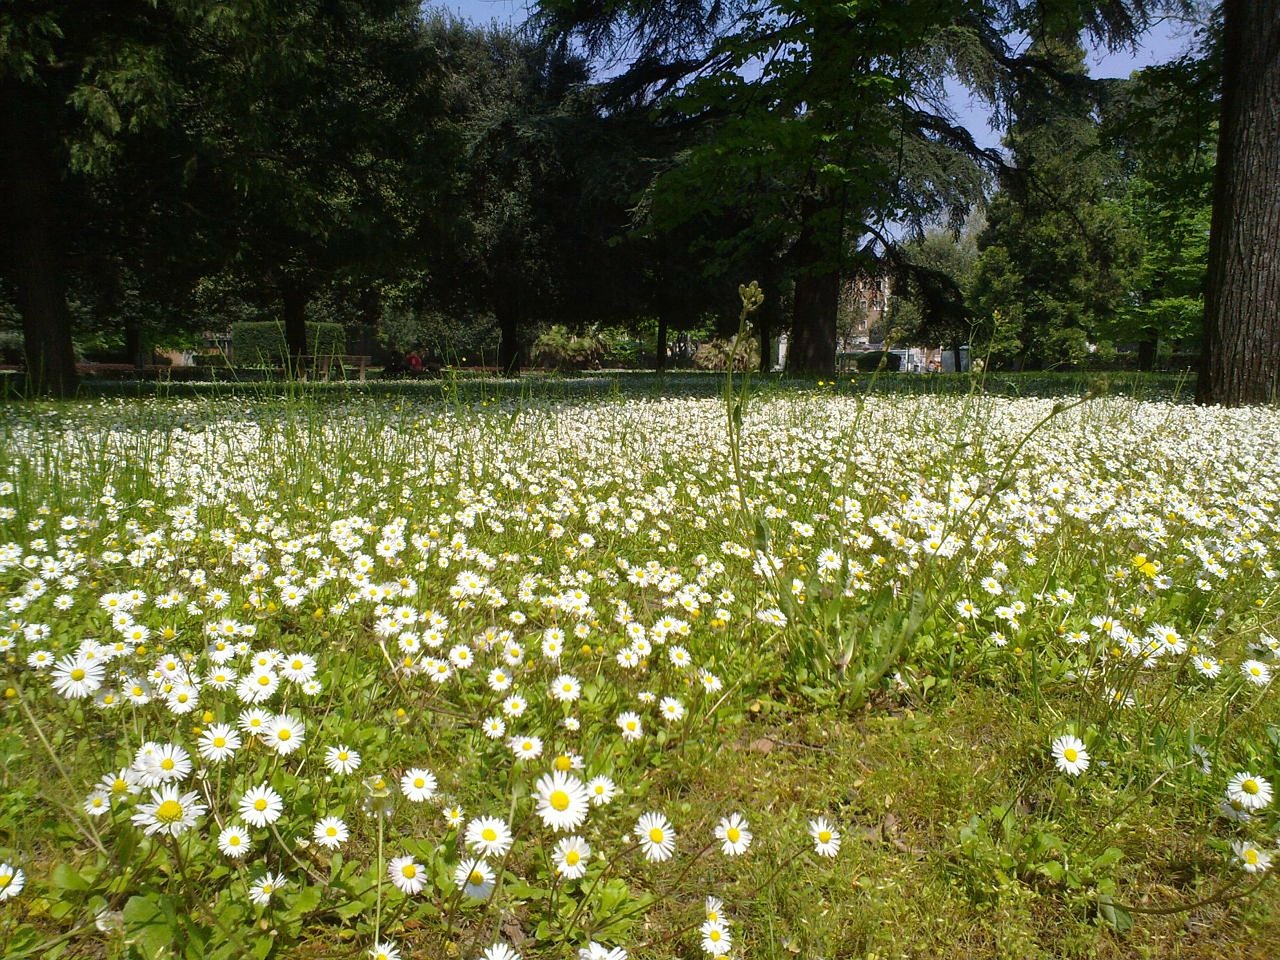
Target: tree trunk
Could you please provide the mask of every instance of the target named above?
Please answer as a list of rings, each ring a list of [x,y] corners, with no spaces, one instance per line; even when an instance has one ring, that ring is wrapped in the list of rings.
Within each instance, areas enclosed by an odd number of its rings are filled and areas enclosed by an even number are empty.
[[[519,339],[519,314],[512,303],[502,303],[494,305],[499,326],[500,336],[498,351],[498,368],[503,375],[511,377],[518,376],[521,368],[521,355]]]
[[[664,312],[658,317],[657,338],[654,361],[654,370],[660,374],[666,370],[668,358],[668,321]]]
[[[760,352],[759,372],[763,374],[771,373],[770,340],[770,324],[767,310],[762,308],[757,313],[757,323],[759,332]]]
[[[66,396],[75,392],[77,377],[59,231],[59,219],[56,198],[59,187],[55,148],[46,119],[32,105],[39,97],[5,83],[0,99],[0,178],[4,183],[3,215],[0,219],[0,242],[7,246],[8,273],[14,288],[17,309],[22,317],[27,387],[30,392]]]
[[[1144,339],[1138,343],[1138,367],[1140,371],[1149,372],[1155,368],[1158,349],[1158,334],[1151,330],[1144,330]]]
[[[839,308],[841,247],[843,240],[843,214],[829,189],[811,185],[802,203],[799,237],[789,256],[795,275],[791,327],[786,363],[787,372],[827,376],[835,375],[837,324]]]
[[[145,365],[145,359],[143,355],[143,346],[142,329],[140,321],[135,316],[128,316],[124,322],[124,351],[128,362],[133,364],[136,370],[142,370]]]
[[[1205,306],[1205,336],[1197,394],[1198,402],[1236,406],[1274,401],[1280,381],[1280,2],[1276,0],[1224,0],[1224,75]]]
[[[307,347],[306,308],[311,295],[305,284],[296,278],[286,275],[281,286],[283,307],[285,342],[288,355],[288,371],[291,376],[301,379],[305,377]]]
[[[788,372],[830,376],[835,374],[837,320],[840,276],[833,269],[826,269],[796,277],[795,286],[792,325],[787,355],[786,366]]]

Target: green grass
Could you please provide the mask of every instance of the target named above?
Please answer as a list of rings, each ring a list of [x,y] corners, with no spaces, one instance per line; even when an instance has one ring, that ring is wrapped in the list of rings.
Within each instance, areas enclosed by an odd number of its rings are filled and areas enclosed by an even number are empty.
[[[163,399],[305,399],[313,403],[355,398],[398,399],[422,402],[459,397],[469,402],[533,399],[560,400],[600,399],[618,395],[656,398],[676,396],[713,397],[720,395],[724,375],[705,371],[679,370],[661,374],[639,371],[589,371],[569,375],[528,372],[513,380],[461,369],[422,379],[371,379],[365,382],[343,381],[300,383],[267,379],[210,382],[86,379],[80,387],[80,398]],[[1194,398],[1195,373],[1084,372],[991,372],[980,378],[981,389],[991,395],[1013,397],[1074,397],[1086,392],[1142,399],[1189,402]],[[780,374],[752,375],[758,391],[790,393],[820,389],[843,396],[860,394],[964,396],[975,390],[975,378],[967,374],[918,374],[883,372],[842,374],[834,379]],[[0,396],[16,400],[19,393],[16,377]]]

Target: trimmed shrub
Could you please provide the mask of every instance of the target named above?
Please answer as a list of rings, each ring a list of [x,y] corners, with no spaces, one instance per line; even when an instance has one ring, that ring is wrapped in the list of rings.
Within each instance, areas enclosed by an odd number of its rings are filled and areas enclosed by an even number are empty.
[[[897,372],[901,369],[902,359],[901,355],[895,353],[883,351],[870,352],[852,355],[855,367],[860,372],[873,372],[881,368],[882,362],[884,371]]]
[[[231,356],[235,365],[243,367],[278,367],[284,365],[288,354],[282,322],[241,322],[231,324]],[[340,356],[346,353],[346,331],[340,324],[307,322],[307,354],[319,356]]]

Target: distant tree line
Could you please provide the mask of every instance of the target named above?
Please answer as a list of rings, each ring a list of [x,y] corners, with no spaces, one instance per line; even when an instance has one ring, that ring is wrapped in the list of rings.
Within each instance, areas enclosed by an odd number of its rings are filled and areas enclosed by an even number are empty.
[[[788,369],[820,374],[834,371],[841,283],[855,275],[892,275],[898,292],[888,325],[896,336],[959,346],[1011,367],[1068,365],[1115,344],[1137,344],[1143,366],[1171,345],[1203,353],[1202,400],[1253,403],[1274,396],[1280,352],[1280,135],[1269,112],[1280,99],[1280,11],[1275,1],[1227,0],[1208,15],[1193,52],[1121,82],[1088,79],[1081,44],[1135,42],[1158,11],[1139,0],[823,4],[806,0],[540,0],[524,28],[476,27],[404,0],[165,0],[29,1],[0,12],[0,338],[19,336],[31,390],[64,395],[76,389],[76,350],[108,351],[140,363],[154,344],[174,344],[243,319],[280,322],[294,370],[307,365],[307,322],[328,321],[373,331],[387,347],[520,369],[540,335],[600,343],[600,330],[621,331],[661,366],[680,332],[729,322],[738,282],[756,278],[769,295],[755,322],[764,363],[778,334],[788,333]],[[947,110],[946,84],[958,81],[991,106],[1005,127],[1005,151],[982,149]]]

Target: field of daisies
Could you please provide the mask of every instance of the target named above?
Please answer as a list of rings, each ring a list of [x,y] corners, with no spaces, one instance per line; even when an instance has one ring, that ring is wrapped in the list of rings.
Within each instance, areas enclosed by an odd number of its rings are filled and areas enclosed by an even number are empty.
[[[463,960],[922,957],[1273,957],[1280,899],[1268,883],[1277,854],[1280,724],[1273,679],[1280,655],[1280,414],[1101,398],[1077,401],[847,394],[825,385],[729,399],[630,397],[464,401],[333,394],[320,399],[126,400],[0,407],[0,753],[0,955],[9,958],[459,958]]]

